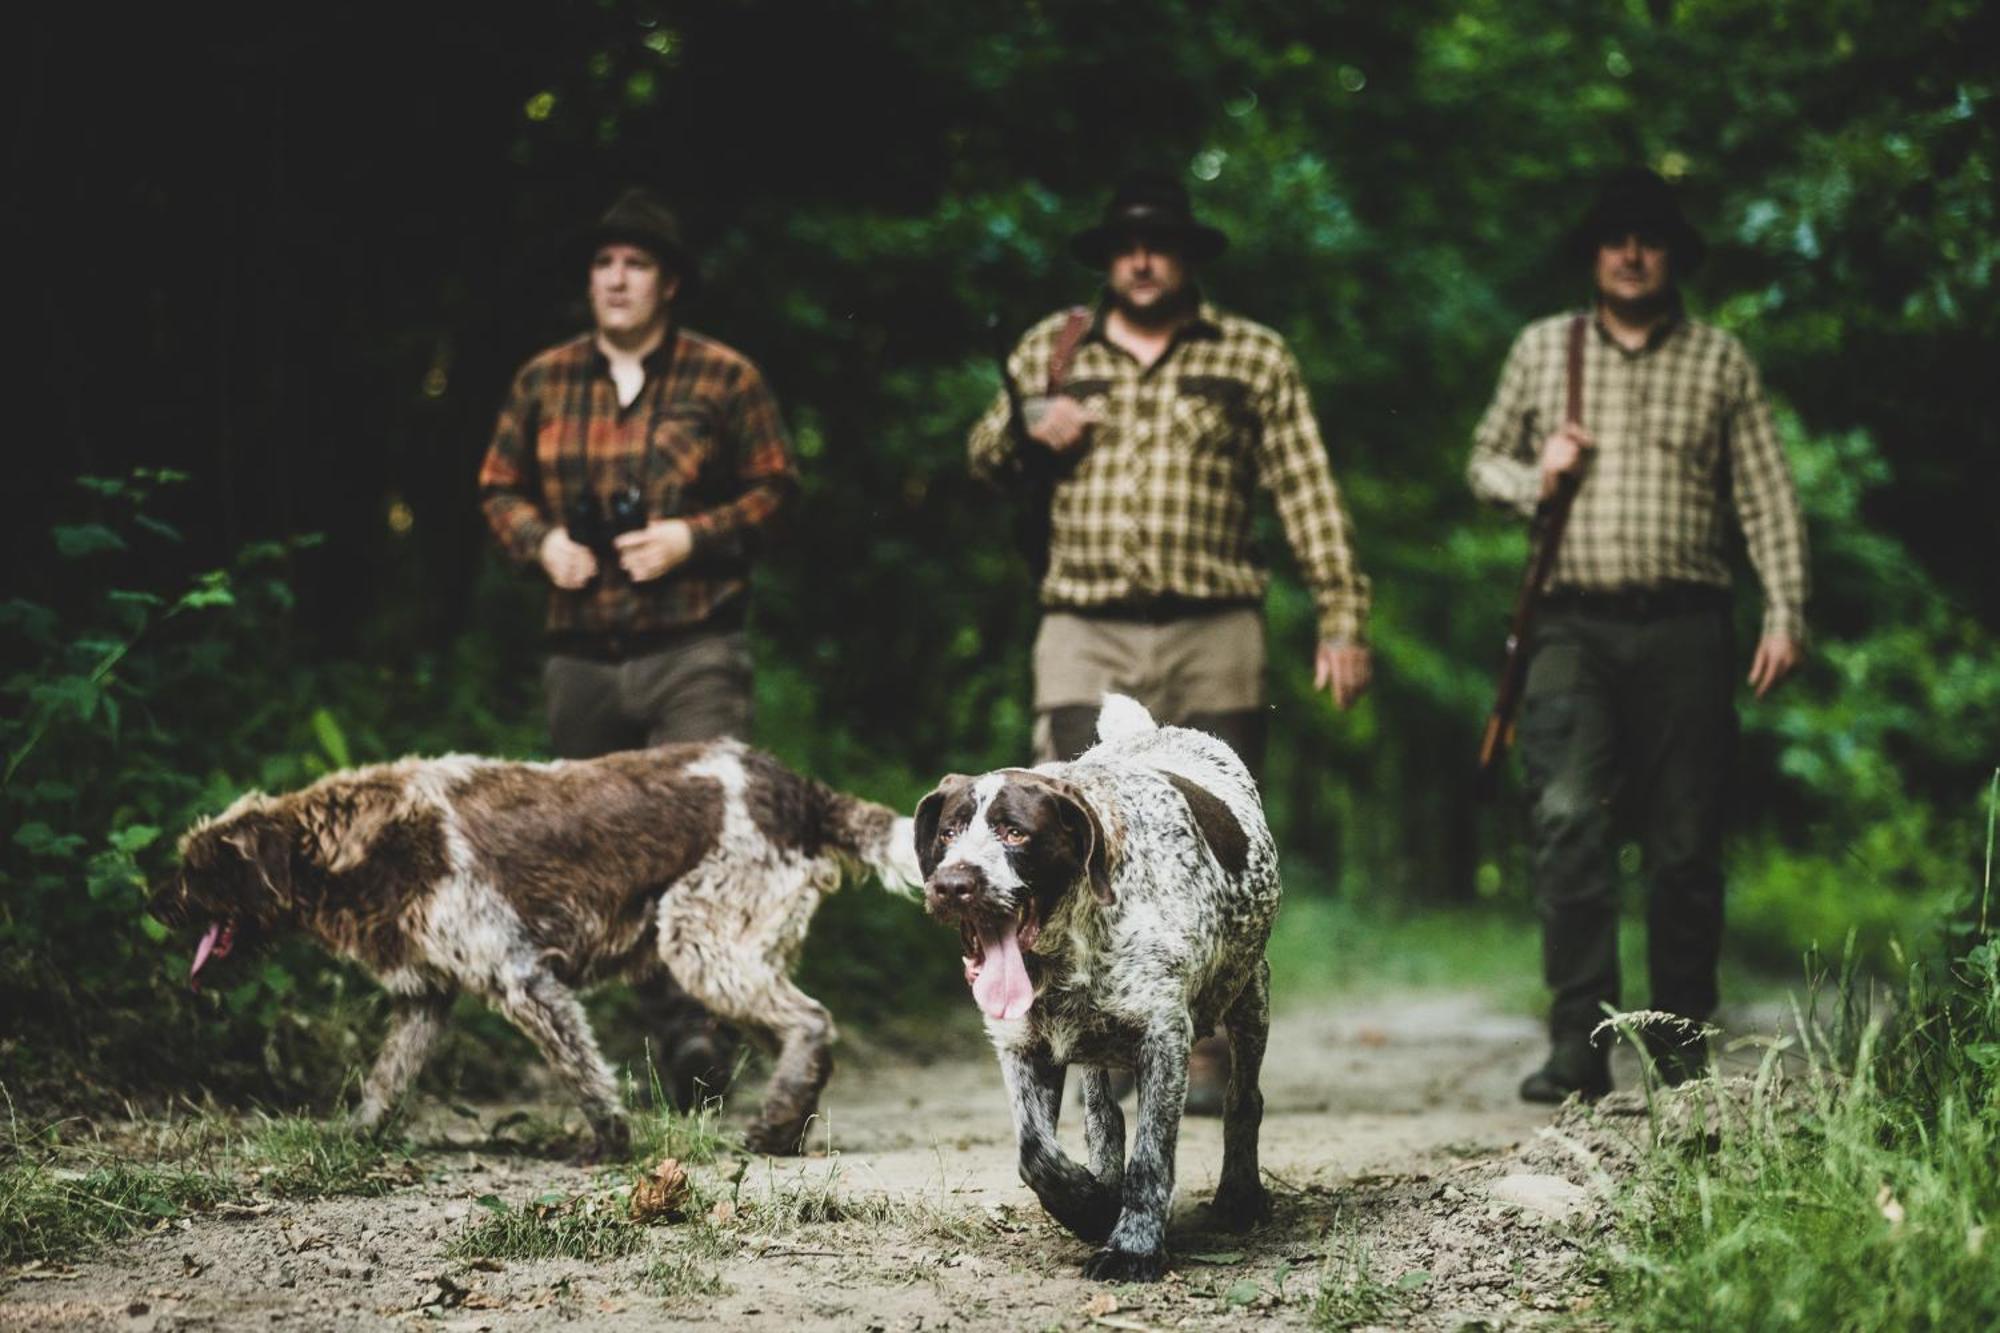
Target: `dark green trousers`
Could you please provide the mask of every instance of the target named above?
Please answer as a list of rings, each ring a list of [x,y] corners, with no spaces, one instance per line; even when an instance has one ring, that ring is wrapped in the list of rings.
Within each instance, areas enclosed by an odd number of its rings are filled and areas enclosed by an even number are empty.
[[[1553,994],[1551,1029],[1558,1040],[1591,1030],[1603,1019],[1603,1005],[1620,1005],[1617,881],[1618,816],[1629,815],[1638,837],[1645,869],[1651,1007],[1698,1020],[1708,1019],[1717,1003],[1716,969],[1723,923],[1722,835],[1737,733],[1733,699],[1736,667],[1729,614],[1721,607],[1647,619],[1623,619],[1572,611],[1545,613],[1535,629],[1518,735],[1531,794],[1534,896],[1544,929],[1544,977]]]

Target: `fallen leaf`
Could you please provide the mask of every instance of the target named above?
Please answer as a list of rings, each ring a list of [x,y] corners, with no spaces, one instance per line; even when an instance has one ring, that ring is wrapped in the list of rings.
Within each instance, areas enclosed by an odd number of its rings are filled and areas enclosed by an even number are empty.
[[[1358,1044],[1366,1047],[1377,1048],[1387,1045],[1389,1040],[1388,1034],[1381,1029],[1372,1027],[1364,1027],[1356,1031],[1355,1039]]]
[[[1431,1275],[1428,1271],[1419,1269],[1406,1272],[1398,1277],[1394,1285],[1397,1291],[1407,1293],[1422,1287],[1430,1281]]]
[[[692,1195],[692,1187],[685,1170],[676,1158],[667,1157],[661,1159],[649,1175],[634,1183],[629,1202],[629,1214],[634,1221],[645,1223],[661,1220],[676,1220],[684,1215]]]
[[[1225,1304],[1233,1308],[1245,1307],[1255,1301],[1262,1293],[1260,1286],[1254,1281],[1246,1279],[1238,1281],[1228,1288],[1223,1297]]]
[[[737,1207],[733,1201],[726,1199],[717,1200],[706,1216],[710,1224],[718,1226],[728,1225],[736,1217]]]
[[[1120,1308],[1115,1296],[1108,1292],[1099,1292],[1088,1299],[1080,1308],[1080,1313],[1090,1318],[1099,1319],[1114,1313]]]

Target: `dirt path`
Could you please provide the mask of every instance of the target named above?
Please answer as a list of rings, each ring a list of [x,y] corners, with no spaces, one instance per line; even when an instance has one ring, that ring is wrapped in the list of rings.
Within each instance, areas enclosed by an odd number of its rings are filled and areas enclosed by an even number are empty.
[[[1434,994],[1399,1004],[1348,1004],[1279,1016],[1267,1066],[1263,1161],[1279,1200],[1278,1218],[1248,1238],[1206,1231],[1200,1205],[1212,1191],[1220,1159],[1220,1122],[1190,1119],[1181,1137],[1171,1280],[1156,1286],[1107,1289],[1077,1276],[1087,1247],[1051,1225],[1015,1174],[1004,1096],[993,1060],[971,1025],[951,1058],[924,1065],[850,1052],[829,1089],[819,1155],[781,1164],[725,1157],[694,1172],[707,1199],[735,1196],[719,1221],[620,1229],[638,1248],[617,1259],[448,1258],[447,1247],[505,1202],[516,1217],[542,1199],[608,1194],[619,1178],[509,1152],[472,1149],[467,1123],[435,1110],[415,1128],[421,1180],[381,1198],[275,1202],[248,1216],[197,1215],[98,1253],[58,1276],[16,1282],[0,1296],[0,1327],[155,1329],[339,1329],[399,1326],[510,1330],[563,1326],[885,1330],[1309,1326],[1318,1317],[1406,1326],[1506,1325],[1589,1301],[1573,1275],[1574,1240],[1603,1222],[1591,1185],[1606,1145],[1572,1133],[1538,1134],[1552,1118],[1514,1100],[1513,1085],[1538,1052],[1534,1024]],[[1071,1102],[1062,1136],[1080,1156],[1080,1114]]]

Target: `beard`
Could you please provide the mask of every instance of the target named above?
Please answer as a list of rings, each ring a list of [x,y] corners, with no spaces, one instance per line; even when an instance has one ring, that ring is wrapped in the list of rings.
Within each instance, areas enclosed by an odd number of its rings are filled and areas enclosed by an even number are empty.
[[[1195,309],[1199,298],[1190,283],[1170,293],[1163,293],[1153,301],[1142,305],[1135,303],[1125,294],[1114,290],[1110,292],[1111,304],[1118,314],[1129,323],[1140,328],[1156,330],[1169,327],[1179,322]]]

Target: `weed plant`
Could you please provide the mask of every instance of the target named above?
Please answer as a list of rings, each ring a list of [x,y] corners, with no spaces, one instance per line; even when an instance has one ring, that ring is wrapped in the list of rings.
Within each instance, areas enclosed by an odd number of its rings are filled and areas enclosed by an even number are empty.
[[[1633,1328],[1857,1330],[2000,1327],[2000,1237],[1989,1233],[2000,1213],[2000,943],[1991,934],[1991,870],[1957,957],[1946,967],[1909,967],[1892,1012],[1872,994],[1849,955],[1836,977],[1814,976],[1796,1037],[1775,1041],[1746,1097],[1727,1087],[1700,1084],[1680,1096],[1713,1099],[1703,1135],[1654,1134],[1662,1149],[1648,1155],[1612,1243],[1597,1257],[1614,1319]],[[1781,1056],[1801,1066],[1788,1074]]]

